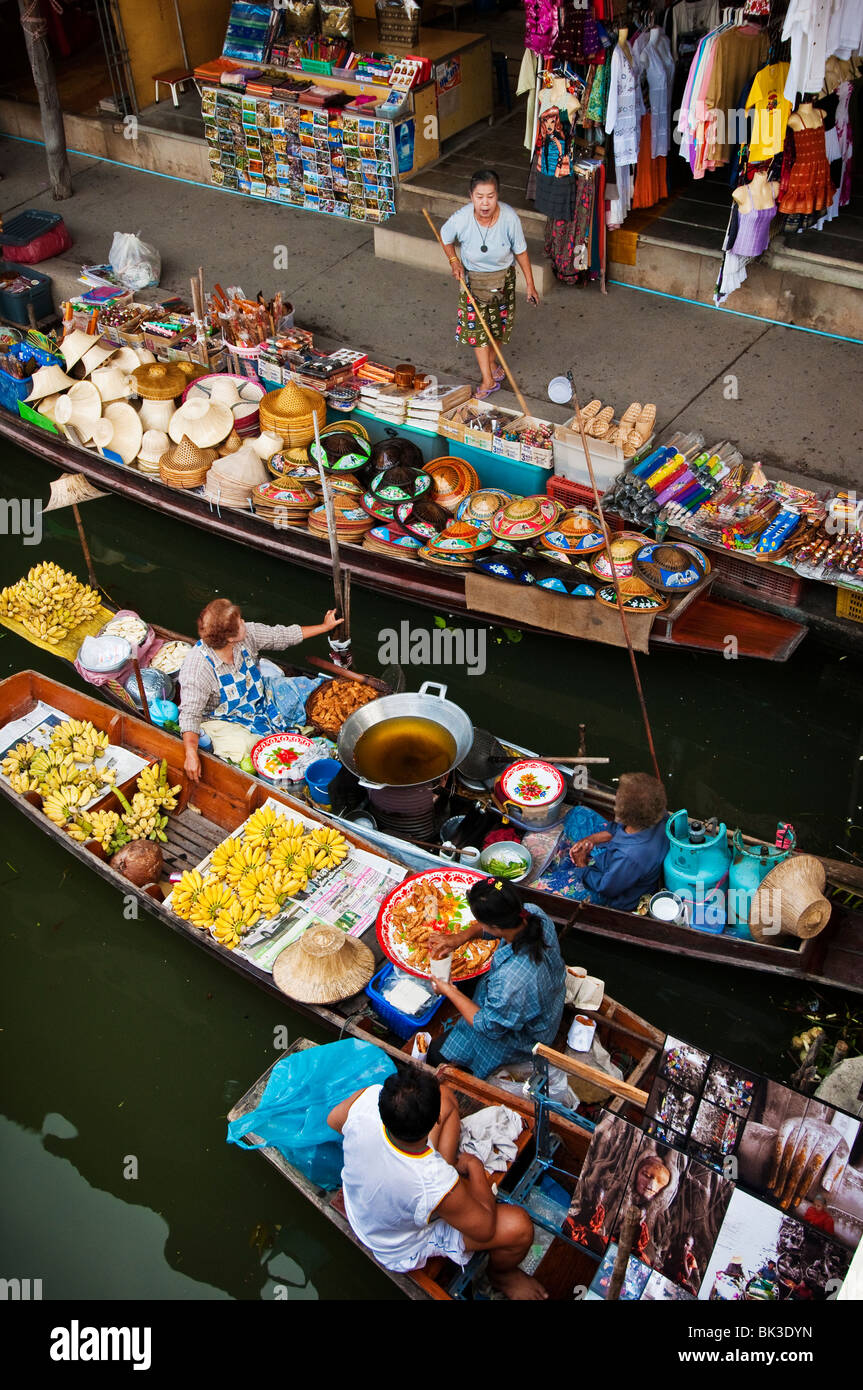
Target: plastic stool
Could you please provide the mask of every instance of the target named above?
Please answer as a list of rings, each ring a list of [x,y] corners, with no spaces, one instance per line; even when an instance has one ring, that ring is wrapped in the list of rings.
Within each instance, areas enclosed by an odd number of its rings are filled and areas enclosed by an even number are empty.
[[[176,68],[153,75],[152,79],[155,84],[155,103],[159,103],[159,84],[169,86],[174,106],[179,106],[177,92],[184,90],[185,83],[192,80],[193,74],[190,70],[182,68]]]
[[[512,102],[508,71],[508,59],[505,53],[497,51],[492,51],[492,60],[496,77],[498,98],[504,104],[508,113],[512,108]]]

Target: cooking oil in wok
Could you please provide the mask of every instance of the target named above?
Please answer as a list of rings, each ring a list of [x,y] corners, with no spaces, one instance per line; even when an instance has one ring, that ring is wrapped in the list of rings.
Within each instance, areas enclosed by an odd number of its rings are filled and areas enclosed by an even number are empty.
[[[392,786],[409,785],[433,780],[446,774],[456,761],[456,742],[443,726],[431,720],[414,716],[402,716],[385,720],[364,732],[355,746],[354,759],[359,774],[370,781]]]

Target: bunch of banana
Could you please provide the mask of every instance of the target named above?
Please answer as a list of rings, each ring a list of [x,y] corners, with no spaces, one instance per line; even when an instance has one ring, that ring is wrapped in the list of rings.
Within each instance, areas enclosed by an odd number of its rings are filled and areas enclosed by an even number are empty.
[[[281,839],[270,852],[269,863],[275,871],[291,872],[297,864],[303,849],[303,840],[301,836]]]
[[[236,853],[242,849],[242,841],[235,837],[229,837],[213,850],[210,859],[209,870],[221,878],[224,874],[228,863]]]
[[[56,790],[49,791],[43,798],[43,811],[53,822],[62,828],[75,817],[76,811],[91,798],[82,794],[82,788],[74,785],[69,785]]]
[[[148,796],[165,810],[169,811],[174,809],[177,804],[177,798],[182,789],[180,783],[170,787],[167,782],[167,763],[164,758],[161,763],[155,763],[143,769],[138,779],[137,784],[138,791]]]
[[[257,895],[257,904],[264,919],[269,920],[279,915],[288,899],[293,897],[307,886],[308,881],[304,875],[299,876],[284,872],[277,872],[266,879],[265,883],[259,889]]]
[[[76,761],[91,764],[104,755],[108,748],[109,740],[107,732],[97,730],[90,721],[68,720],[53,730],[51,737],[51,747],[60,750],[65,754],[71,753]]]
[[[122,818],[131,839],[150,839],[166,842],[167,836],[165,829],[168,819],[167,815],[160,815],[158,802],[145,793],[135,792],[131,804],[118,788],[116,794],[124,810]]]
[[[190,908],[188,920],[195,926],[202,929],[210,928],[218,918],[230,905],[234,898],[229,888],[216,880],[206,882],[203,888]]]
[[[264,866],[267,861],[266,851],[260,847],[255,847],[245,844],[234,853],[225,867],[224,874],[225,881],[233,887],[238,886],[246,877]]]
[[[261,890],[268,880],[267,870],[264,865],[250,866],[247,872],[233,885],[238,898],[241,904],[256,904]]]
[[[179,882],[173,887],[171,901],[171,905],[175,914],[187,921],[206,887],[217,881],[211,874],[205,879],[198,869],[184,872]]]
[[[332,828],[322,826],[311,832],[309,837],[310,841],[320,848],[324,856],[320,863],[319,868],[334,868],[348,856],[348,845],[344,835]]]
[[[129,836],[117,812],[111,811],[94,811],[85,815],[79,814],[67,828],[70,837],[82,843],[92,840],[98,841],[106,852],[114,853],[128,841]]]
[[[245,934],[260,917],[260,912],[251,904],[242,905],[234,898],[230,903],[218,916],[210,927],[211,934],[218,943],[230,949],[235,949]]]
[[[25,740],[17,744],[6,756],[0,764],[0,769],[7,777],[15,773],[26,773],[32,771],[32,763],[37,754],[37,747],[31,742]]]
[[[0,590],[0,613],[21,622],[26,629],[51,645],[56,645],[73,629],[97,612],[100,606],[99,594],[89,587],[81,584],[74,575],[64,571],[53,562],[43,562],[33,567],[16,585]]]
[[[296,822],[289,822],[285,816],[266,806],[261,808],[252,815],[247,823],[244,835],[244,843],[254,847],[270,848],[283,838],[290,834],[290,827],[296,825]]]

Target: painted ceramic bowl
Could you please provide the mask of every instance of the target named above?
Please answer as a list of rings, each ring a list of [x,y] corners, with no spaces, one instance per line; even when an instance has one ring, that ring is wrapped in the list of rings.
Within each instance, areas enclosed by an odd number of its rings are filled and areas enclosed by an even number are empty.
[[[559,503],[546,496],[529,496],[512,500],[496,513],[491,524],[491,530],[496,537],[513,542],[533,539],[552,529],[557,522],[562,510]]]
[[[445,456],[429,462],[423,470],[432,480],[434,487],[434,500],[449,511],[456,511],[461,502],[479,487],[479,478],[477,473],[468,463],[456,457]]]
[[[635,573],[661,593],[672,594],[684,592],[701,582],[704,572],[702,566],[691,551],[675,544],[663,542],[654,542],[641,547],[635,558]]]
[[[654,613],[662,611],[668,607],[668,600],[660,595],[648,584],[637,576],[631,576],[619,581],[622,607],[628,612],[637,612]],[[618,607],[617,596],[613,585],[600,587],[596,596],[599,601],[609,606]]]
[[[458,520],[477,525],[489,525],[498,511],[512,500],[513,495],[500,489],[481,489],[471,493],[459,503],[456,514]]]
[[[617,574],[619,580],[630,577],[633,572],[635,556],[645,543],[644,534],[624,531],[612,537],[611,549]],[[593,557],[590,563],[594,573],[603,580],[613,581],[612,567],[607,551],[604,549]]]

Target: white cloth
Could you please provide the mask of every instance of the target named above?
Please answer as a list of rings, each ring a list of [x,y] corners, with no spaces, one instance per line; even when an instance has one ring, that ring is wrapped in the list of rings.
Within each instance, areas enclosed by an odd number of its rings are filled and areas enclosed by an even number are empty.
[[[531,50],[526,48],[520,67],[516,91],[517,96],[527,93],[525,134],[524,145],[528,151],[533,152],[535,136],[534,128],[536,108],[538,56]]]
[[[382,1085],[367,1087],[351,1106],[343,1128],[344,1156],[342,1179],[345,1209],[352,1230],[386,1268],[402,1273],[421,1267],[431,1256],[443,1254],[462,1266],[468,1260],[462,1235],[443,1220],[430,1221],[431,1214],[460,1179],[455,1169],[430,1146],[422,1154],[407,1154],[396,1147],[387,1135],[377,1107]]]
[[[506,1171],[517,1155],[517,1139],[523,1129],[523,1121],[518,1114],[504,1105],[482,1109],[461,1121],[460,1151],[477,1156],[488,1172]]]
[[[648,86],[651,117],[651,156],[655,158],[668,155],[670,146],[671,103],[674,77],[674,63],[668,39],[660,29],[655,28],[650,31],[649,43],[642,51]]]
[[[846,59],[863,47],[863,3],[859,0],[790,0],[782,32],[782,38],[791,42],[791,56],[789,72],[784,91],[786,98],[796,105],[796,94],[821,92],[824,84],[826,59],[831,56]]]
[[[640,81],[628,57],[619,43],[612,52],[605,126],[606,132],[613,135],[613,147],[616,166],[636,165],[638,158],[641,119],[645,113]]]

